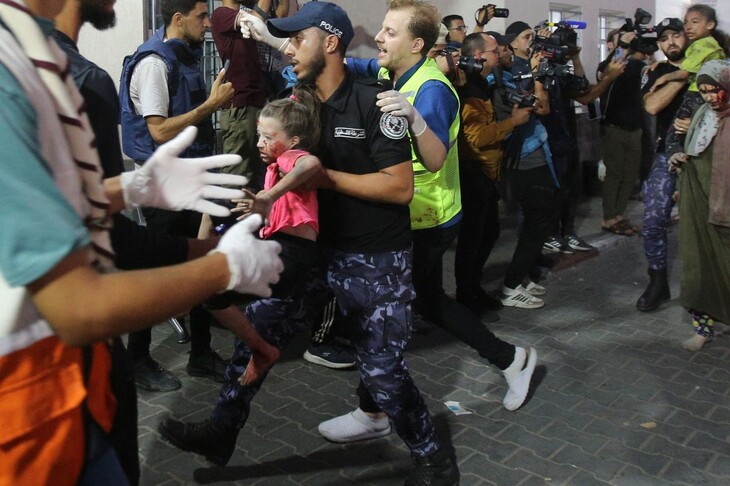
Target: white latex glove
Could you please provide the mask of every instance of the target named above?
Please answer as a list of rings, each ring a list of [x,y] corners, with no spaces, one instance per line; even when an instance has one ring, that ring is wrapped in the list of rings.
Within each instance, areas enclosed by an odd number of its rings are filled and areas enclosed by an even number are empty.
[[[231,278],[227,289],[246,294],[252,294],[268,298],[272,293],[270,285],[279,281],[279,274],[285,267],[278,255],[281,251],[281,245],[274,241],[261,240],[254,237],[253,233],[262,226],[262,217],[257,214],[253,214],[232,226],[221,238],[214,252],[221,252],[227,257]]]
[[[178,155],[194,141],[197,134],[197,127],[187,127],[173,139],[159,147],[139,170],[121,173],[121,184],[123,195],[128,208],[139,206],[152,207],[177,211],[187,209],[222,217],[228,216],[231,211],[206,199],[232,199],[241,198],[245,195],[242,190],[218,187],[224,185],[243,187],[248,181],[245,177],[237,175],[207,172],[208,170],[237,164],[241,162],[241,157],[237,155],[220,155],[202,158],[179,159]]]
[[[426,123],[416,108],[409,102],[407,98],[411,93],[402,93],[395,90],[391,90],[377,94],[378,100],[375,104],[380,107],[382,112],[405,117],[408,121],[410,127],[414,136],[418,137],[424,133],[427,127]]]
[[[270,33],[264,21],[259,17],[243,10],[239,15],[239,24],[241,33],[244,38],[252,38],[256,41],[265,43],[275,48],[281,52],[285,49],[289,42],[289,38],[279,38]]]
[[[597,176],[600,181],[604,181],[606,176],[606,167],[602,159],[598,162],[597,171]]]

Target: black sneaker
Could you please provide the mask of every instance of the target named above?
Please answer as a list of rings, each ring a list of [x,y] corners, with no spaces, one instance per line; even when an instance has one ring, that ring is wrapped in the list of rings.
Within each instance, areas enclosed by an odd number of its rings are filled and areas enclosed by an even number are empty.
[[[556,253],[560,252],[563,243],[559,238],[554,236],[550,236],[543,244],[543,251],[550,253]]]
[[[210,419],[200,423],[185,423],[168,417],[158,425],[158,430],[163,437],[176,447],[182,450],[199,454],[204,456],[207,461],[219,466],[225,466],[234,452],[238,433],[237,429],[230,429],[215,425]]]
[[[191,353],[186,369],[187,373],[192,376],[203,377],[212,379],[217,382],[224,383],[224,373],[228,363],[224,360],[212,349],[209,348],[201,354],[194,357]]]
[[[404,486],[458,486],[460,478],[460,474],[454,457],[448,450],[442,449],[426,457],[413,457],[413,461],[415,468],[405,481]]]
[[[595,248],[576,235],[567,235],[564,239],[567,244],[574,250],[579,251],[589,251]]]
[[[330,344],[325,343],[321,344],[311,344],[304,354],[303,357],[306,361],[326,367],[334,369],[343,369],[355,366],[355,361],[350,351],[342,347],[335,344]]]
[[[170,372],[162,367],[153,359],[149,355],[143,358],[134,359],[135,378],[135,382],[138,388],[149,391],[161,391],[163,392],[176,390],[181,387],[181,381]]]

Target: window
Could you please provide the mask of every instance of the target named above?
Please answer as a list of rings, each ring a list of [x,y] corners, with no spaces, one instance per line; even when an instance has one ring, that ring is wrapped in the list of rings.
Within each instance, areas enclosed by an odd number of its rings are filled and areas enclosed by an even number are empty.
[[[625,18],[617,13],[601,13],[599,16],[599,59],[603,60],[607,58],[609,53],[606,38],[611,31],[622,26],[625,22]]]

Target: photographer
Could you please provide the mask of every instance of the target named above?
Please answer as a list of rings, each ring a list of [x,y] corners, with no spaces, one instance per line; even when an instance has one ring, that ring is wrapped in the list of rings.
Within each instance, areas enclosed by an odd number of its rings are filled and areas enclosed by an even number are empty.
[[[601,145],[606,172],[606,176],[603,185],[603,217],[601,228],[605,231],[624,236],[633,236],[637,229],[623,216],[638,177],[642,155],[642,134],[644,115],[642,108],[641,83],[642,72],[647,54],[643,52],[639,43],[634,41],[638,35],[632,31],[621,34],[619,45],[599,67],[599,72],[604,72],[611,60],[625,60],[626,66],[624,72],[612,82],[607,92],[600,97],[603,116],[601,123]]]
[[[460,170],[463,216],[457,242],[455,261],[456,294],[458,301],[479,314],[485,309],[495,310],[501,307],[501,303],[487,294],[481,286],[483,269],[500,232],[498,205],[499,197],[497,186],[501,171],[502,143],[516,127],[527,123],[533,108],[529,107],[522,108],[514,104],[510,118],[497,122],[491,98],[492,90],[484,77],[499,63],[499,51],[498,42],[493,36],[483,33],[475,33],[467,36],[462,47],[462,59],[475,59],[483,62],[480,69],[473,69],[466,76],[466,85],[458,89],[461,106],[462,123],[459,138]]]
[[[578,137],[574,101],[586,104],[596,99],[624,69],[623,63],[613,62],[607,66],[607,73],[597,85],[589,85],[580,57],[581,48],[577,44],[577,34],[572,25],[566,22],[559,22],[556,29],[551,34],[547,21],[535,28],[537,32],[532,50],[545,52],[545,60],[541,63],[536,75],[548,88],[551,109],[548,115],[540,118],[547,129],[549,142],[554,164],[560,181],[555,215],[551,235],[542,247],[544,251],[570,254],[576,251],[588,251],[593,248],[576,234],[574,224],[581,191],[580,161],[577,141]],[[583,24],[576,27],[583,28]]]
[[[542,307],[545,302],[536,296],[545,294],[545,288],[528,279],[529,270],[536,262],[543,244],[547,239],[554,209],[557,179],[552,162],[545,128],[535,115],[546,115],[550,110],[548,97],[541,82],[534,80],[533,73],[540,61],[539,56],[530,57],[530,46],[535,33],[526,22],[515,22],[507,28],[506,34],[515,36],[511,44],[515,54],[512,69],[512,74],[517,88],[515,93],[524,100],[534,95],[534,110],[527,123],[518,127],[509,139],[505,150],[504,159],[512,195],[518,203],[524,218],[515,250],[507,271],[502,289],[502,305],[530,309]],[[505,119],[504,110],[499,110],[498,105],[505,105],[502,95],[509,92],[500,86],[493,99],[499,120]]]

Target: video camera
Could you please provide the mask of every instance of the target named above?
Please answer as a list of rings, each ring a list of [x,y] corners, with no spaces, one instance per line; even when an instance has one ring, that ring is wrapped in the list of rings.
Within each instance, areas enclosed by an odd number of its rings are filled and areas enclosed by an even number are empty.
[[[650,55],[654,53],[658,50],[656,31],[653,27],[648,26],[652,19],[652,15],[647,11],[637,7],[633,19],[627,17],[624,24],[620,29],[621,32],[633,32],[637,35],[630,45],[630,48],[635,51]]]
[[[551,23],[546,20],[534,27],[535,35],[531,48],[532,52],[540,52],[543,58],[549,59],[552,63],[559,64],[564,64],[568,61],[570,57],[578,52],[577,41],[577,33],[574,29],[583,29],[587,26],[584,22],[567,20],[556,23]],[[549,27],[558,27],[551,33],[550,37],[544,37],[537,34],[542,30]]]
[[[587,26],[584,22],[568,20],[552,23],[546,20],[534,27],[535,37],[531,46],[531,52],[540,54],[541,59],[534,79],[541,81],[547,88],[555,82],[557,78],[565,77],[572,74],[572,69],[567,63],[571,57],[579,52],[577,44],[577,33],[574,29],[583,29]],[[549,27],[558,27],[547,37],[541,36],[538,32]]]
[[[505,8],[497,8],[495,4],[488,4],[483,6],[476,10],[475,15],[475,20],[477,24],[482,26],[489,22],[493,18],[505,18],[509,17],[509,9]],[[493,10],[493,14],[490,16],[488,12],[491,6]]]

